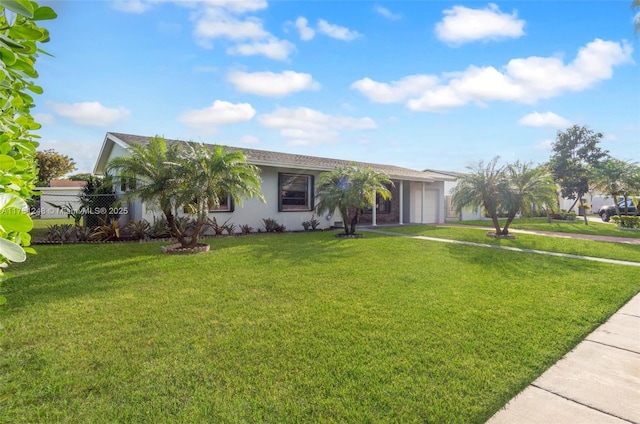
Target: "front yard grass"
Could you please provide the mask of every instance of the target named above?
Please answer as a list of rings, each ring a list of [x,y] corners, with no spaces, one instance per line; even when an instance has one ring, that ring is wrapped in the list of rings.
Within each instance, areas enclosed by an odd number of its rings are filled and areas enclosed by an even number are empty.
[[[15,277],[2,284],[8,302],[0,311],[4,334],[0,341],[0,422],[151,422],[441,422],[482,423],[640,290],[640,280],[627,267],[371,234],[362,239],[338,240],[329,232],[213,239],[211,252],[192,256],[160,255],[158,243],[38,246],[38,255],[12,267]]]
[[[509,227],[515,229],[572,233],[608,236],[636,238],[640,238],[640,233],[636,231],[623,230],[619,229],[612,223],[599,222],[590,220],[586,226],[582,217],[577,217],[575,222],[548,222],[546,218],[523,218],[515,219]],[[492,220],[481,220],[457,221],[451,221],[452,224],[460,225],[483,226],[493,228]],[[504,226],[506,219],[499,219],[501,226]]]
[[[557,237],[518,233],[511,233],[516,237],[512,239],[498,239],[486,236],[487,232],[490,232],[490,228],[484,229],[430,225],[407,225],[409,226],[385,227],[384,231],[396,232],[403,234],[415,235],[495,245],[554,252],[621,260],[636,262],[640,262],[640,244],[617,243]]]

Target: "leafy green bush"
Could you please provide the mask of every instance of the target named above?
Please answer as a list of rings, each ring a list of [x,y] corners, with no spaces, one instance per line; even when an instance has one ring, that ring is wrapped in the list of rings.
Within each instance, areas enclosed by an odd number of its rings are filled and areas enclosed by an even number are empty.
[[[285,227],[279,224],[278,224],[276,220],[271,218],[266,218],[262,220],[266,232],[283,232],[287,229]]]
[[[0,181],[0,271],[11,262],[23,262],[26,258],[26,253],[35,253],[33,249],[29,247],[31,238],[28,233],[33,226],[26,200],[32,197],[37,174],[35,156],[38,136],[31,133],[41,127],[31,115],[31,110],[36,104],[31,94],[41,94],[44,90],[32,82],[39,76],[34,66],[39,53],[45,53],[37,44],[49,41],[49,31],[36,25],[37,21],[57,18],[55,12],[49,6],[40,6],[34,1],[16,0],[0,2],[0,173],[2,177]],[[0,296],[0,304],[4,300]]]
[[[627,228],[640,228],[640,216],[629,216],[623,215],[621,216],[615,215],[610,218],[613,223],[620,227]]]
[[[136,220],[128,222],[123,229],[135,240],[141,240],[147,238],[150,234],[150,229],[151,227],[148,221],[143,219],[141,220]]]
[[[222,235],[224,231],[229,220],[226,220],[224,223],[220,224],[217,221],[216,217],[211,217],[213,218],[208,218],[207,222],[206,227],[211,228],[216,236],[221,235]]]
[[[150,226],[148,233],[151,238],[167,238],[171,237],[171,235],[168,224],[165,217],[161,216],[162,217],[154,217],[153,223]]]
[[[551,218],[555,220],[570,221],[575,221],[577,216],[575,212],[568,212],[563,211],[559,212],[555,212],[551,214]]]

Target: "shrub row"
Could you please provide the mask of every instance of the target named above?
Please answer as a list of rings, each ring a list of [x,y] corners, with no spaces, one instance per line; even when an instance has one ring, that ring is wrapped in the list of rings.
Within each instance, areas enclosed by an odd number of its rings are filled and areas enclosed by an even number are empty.
[[[613,223],[620,227],[627,228],[636,228],[640,229],[640,216],[614,215],[610,219]]]
[[[46,242],[65,243],[73,243],[95,241],[99,242],[131,240],[161,239],[172,238],[172,233],[165,218],[154,218],[153,224],[143,220],[130,221],[125,226],[120,226],[117,220],[93,227],[84,227],[80,225],[66,224],[56,224],[49,226],[46,238]],[[237,226],[228,220],[220,224],[215,217],[209,219],[200,231],[200,236],[214,236],[242,234],[246,235],[254,232],[253,227],[246,225]],[[276,232],[281,233],[286,231],[285,226],[278,224],[276,220],[267,217],[263,222],[264,228],[258,228],[255,232]],[[187,217],[176,217],[176,224],[184,235],[190,236],[195,226],[195,220]]]

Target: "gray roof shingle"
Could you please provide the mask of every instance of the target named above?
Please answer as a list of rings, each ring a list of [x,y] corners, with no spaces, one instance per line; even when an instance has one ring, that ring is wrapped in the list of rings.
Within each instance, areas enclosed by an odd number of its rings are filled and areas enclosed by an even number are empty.
[[[256,165],[295,168],[308,170],[325,171],[352,164],[369,167],[372,169],[385,172],[391,179],[399,179],[428,182],[450,180],[455,179],[450,176],[441,173],[415,170],[391,165],[377,164],[295,154],[284,153],[228,146],[223,146],[229,150],[239,150],[244,152],[249,163]],[[107,132],[107,139],[110,135],[129,145],[138,144],[148,144],[150,137],[111,132]],[[174,140],[166,139],[167,143],[183,142],[179,140]]]

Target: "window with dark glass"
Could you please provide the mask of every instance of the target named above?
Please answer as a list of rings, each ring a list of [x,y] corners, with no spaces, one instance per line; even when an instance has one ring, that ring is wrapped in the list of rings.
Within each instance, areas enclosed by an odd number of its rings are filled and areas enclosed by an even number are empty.
[[[217,212],[234,212],[234,202],[228,194],[227,196],[220,196],[219,199],[220,204],[216,207],[211,207],[211,204],[208,212],[212,213]],[[189,213],[189,208],[184,206],[183,210],[185,213]],[[192,205],[196,206],[196,201],[194,200]]]
[[[313,209],[313,175],[307,175],[279,173],[279,211],[307,211]]]
[[[380,194],[376,192],[376,213],[379,214],[387,214],[391,213],[391,207],[392,203],[390,199],[388,200],[384,200]],[[368,209],[365,213],[372,213],[372,209]]]
[[[226,195],[228,196],[221,196],[219,205],[217,207],[209,209],[209,212],[233,212],[234,208],[234,205],[230,195]]]

